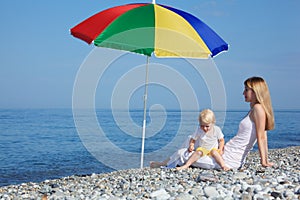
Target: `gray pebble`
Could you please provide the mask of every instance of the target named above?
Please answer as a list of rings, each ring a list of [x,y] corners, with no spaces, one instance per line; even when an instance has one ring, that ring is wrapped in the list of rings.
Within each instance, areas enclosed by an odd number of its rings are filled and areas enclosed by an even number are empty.
[[[204,188],[204,192],[206,197],[211,198],[218,197],[219,195],[219,194],[215,187],[209,186],[208,186]]]

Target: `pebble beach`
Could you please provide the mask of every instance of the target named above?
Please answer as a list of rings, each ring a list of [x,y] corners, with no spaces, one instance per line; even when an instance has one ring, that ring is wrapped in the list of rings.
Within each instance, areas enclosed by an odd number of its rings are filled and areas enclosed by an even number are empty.
[[[217,170],[208,170],[196,168],[190,168],[186,170],[180,171],[173,169],[152,168],[122,170],[109,173],[82,175],[75,175],[53,180],[48,180],[38,183],[33,182],[4,186],[0,188],[0,200],[21,199],[75,199],[119,200],[140,199],[155,199],[159,200],[168,199],[181,200],[204,199],[300,199],[300,146],[295,146],[282,149],[273,149],[269,150],[269,157],[276,165],[271,168],[261,168],[258,152],[252,152],[248,155],[246,163],[242,169],[238,170],[223,171]]]

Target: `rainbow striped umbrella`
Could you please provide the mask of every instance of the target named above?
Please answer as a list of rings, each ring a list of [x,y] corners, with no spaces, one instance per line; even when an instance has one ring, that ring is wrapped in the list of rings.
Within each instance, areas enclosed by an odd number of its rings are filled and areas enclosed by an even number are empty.
[[[206,58],[213,57],[223,51],[228,50],[228,44],[209,27],[199,19],[189,13],[167,6],[153,3],[140,3],[123,5],[110,8],[100,12],[88,18],[74,27],[70,30],[72,35],[90,44],[93,42],[95,46],[123,50],[142,54],[147,56],[146,75],[144,102],[144,115],[142,139],[141,168],[143,167],[144,144],[146,121],[146,106],[148,79],[148,67],[149,57],[153,54],[157,57],[170,57],[193,58]]]
[[[203,58],[212,57],[223,51],[228,49],[228,44],[203,22],[194,16],[186,12],[165,5],[138,3],[140,4],[130,4],[113,7],[98,13],[85,20],[71,29],[71,34],[76,37],[85,41],[89,44],[93,42],[95,46],[105,47],[129,51],[151,56],[153,52],[158,57],[188,57]],[[119,38],[113,36],[123,33]]]

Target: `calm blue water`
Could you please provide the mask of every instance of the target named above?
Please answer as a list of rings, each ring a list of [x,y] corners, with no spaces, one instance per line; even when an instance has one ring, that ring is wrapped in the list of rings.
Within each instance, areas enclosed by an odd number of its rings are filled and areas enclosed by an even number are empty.
[[[37,182],[49,179],[58,178],[75,174],[81,175],[95,173],[109,172],[115,170],[98,161],[85,147],[81,141],[74,124],[74,121],[71,109],[25,109],[21,110],[3,109],[0,112],[0,186],[25,182]],[[151,152],[157,150],[171,142],[180,126],[180,121],[183,117],[184,131],[188,135],[192,133],[197,125],[197,120],[198,112],[187,112],[171,111],[166,114],[157,113],[148,118],[149,123],[153,121],[154,125],[147,133],[151,136],[145,140],[145,152]],[[276,129],[268,133],[269,141],[269,148],[281,148],[291,146],[300,146],[300,111],[275,111],[276,123]],[[104,132],[109,133],[106,136],[110,141],[120,148],[129,152],[140,152],[141,146],[141,139],[124,132],[120,128],[125,128],[132,129],[128,123],[116,125],[116,122],[109,110],[97,110],[98,121]],[[236,133],[239,121],[246,115],[246,111],[229,111],[226,114],[223,130],[226,142]],[[142,111],[133,110],[129,113],[132,121],[140,125],[143,117]],[[160,122],[156,125],[161,127],[158,133],[152,135],[151,131],[156,132],[155,119],[166,119],[162,126]],[[128,117],[127,113],[119,112],[120,119]],[[175,149],[165,152],[164,157],[169,156]],[[119,159],[115,157],[113,159]]]

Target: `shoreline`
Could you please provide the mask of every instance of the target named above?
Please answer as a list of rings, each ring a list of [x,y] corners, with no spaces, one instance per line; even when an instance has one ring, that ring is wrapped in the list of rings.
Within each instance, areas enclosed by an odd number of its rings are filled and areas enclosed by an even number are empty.
[[[14,185],[9,185],[0,187],[0,199],[87,199],[198,199],[206,199],[218,197],[222,199],[274,199],[278,198],[283,199],[300,199],[300,145],[279,149],[269,149],[269,157],[270,161],[274,162],[275,166],[271,168],[262,168],[260,164],[260,159],[257,151],[251,152],[247,157],[246,163],[241,170],[232,170],[227,172],[216,170],[208,170],[196,168],[192,168],[182,171],[177,171],[174,169],[151,169],[147,167],[143,169],[131,169],[115,171],[108,173],[85,175],[74,175],[58,179],[48,180],[38,183],[31,182]]]

